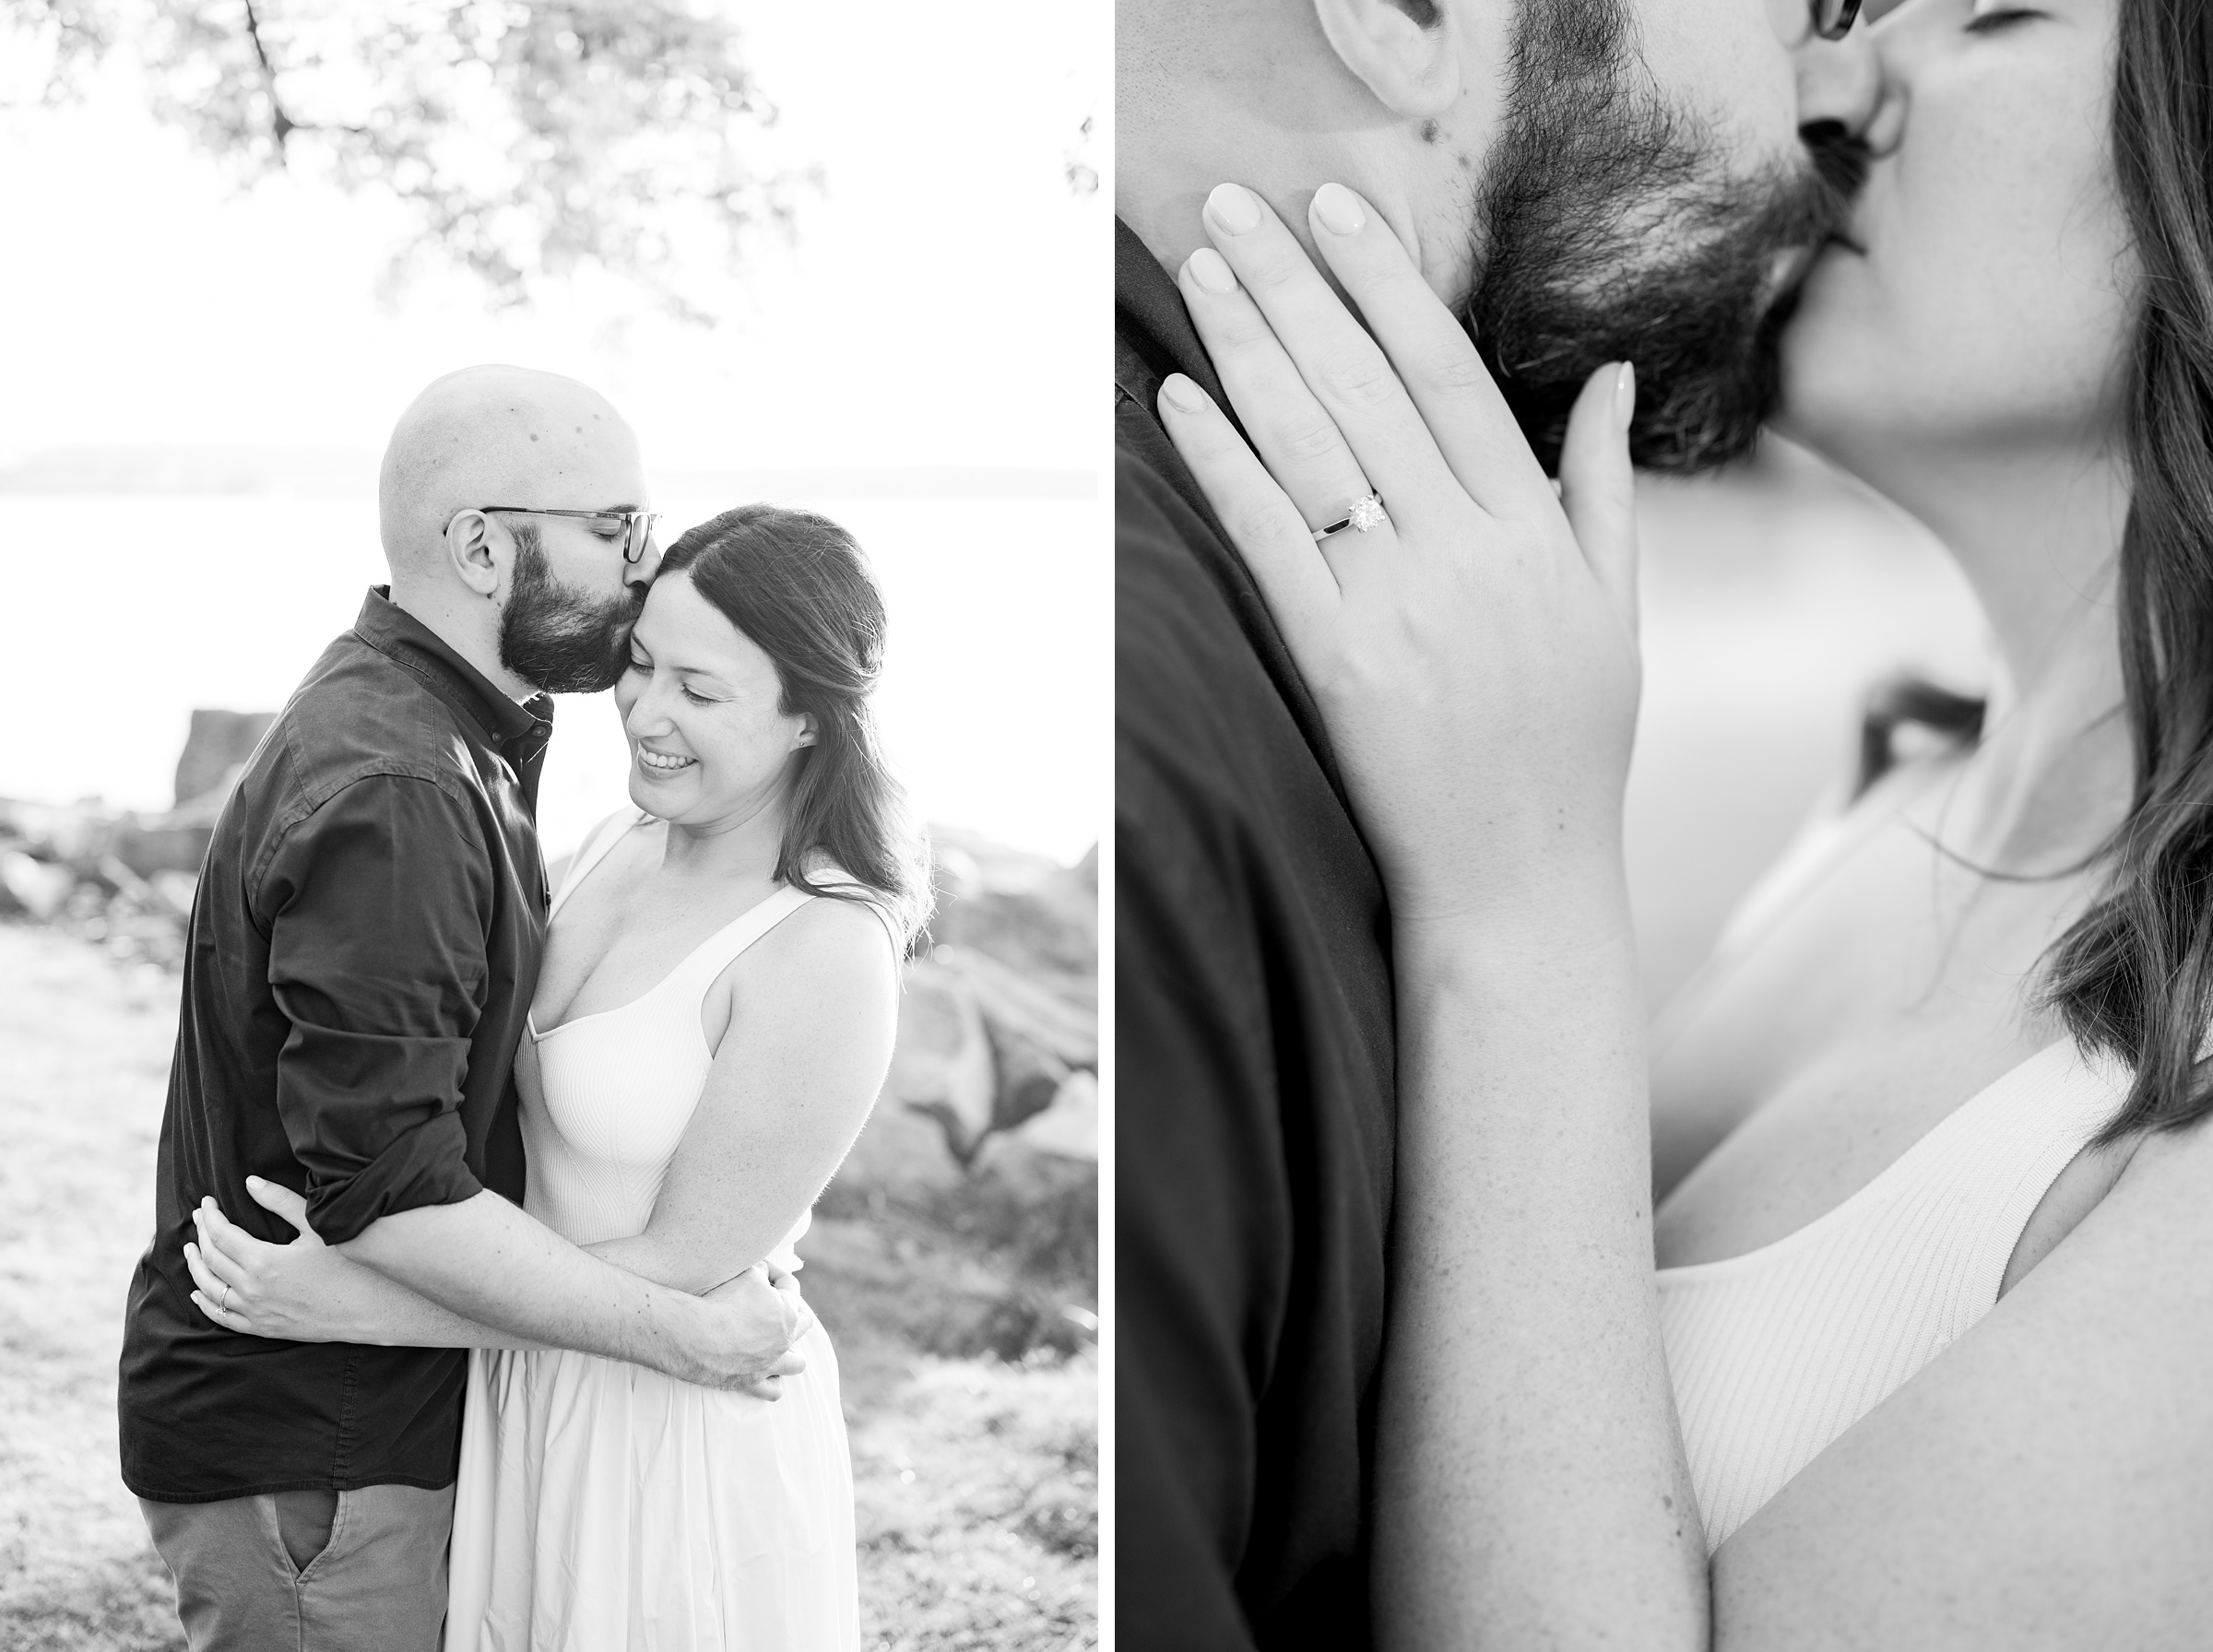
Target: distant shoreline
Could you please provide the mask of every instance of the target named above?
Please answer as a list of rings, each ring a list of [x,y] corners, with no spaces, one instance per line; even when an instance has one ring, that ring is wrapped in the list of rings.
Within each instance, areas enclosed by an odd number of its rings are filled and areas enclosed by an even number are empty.
[[[249,446],[77,445],[41,450],[0,469],[0,495],[247,495],[371,498],[374,495],[378,456],[365,450],[268,448]],[[668,495],[730,498],[1094,500],[1099,495],[1099,478],[1094,470],[970,466],[652,471],[655,486]]]

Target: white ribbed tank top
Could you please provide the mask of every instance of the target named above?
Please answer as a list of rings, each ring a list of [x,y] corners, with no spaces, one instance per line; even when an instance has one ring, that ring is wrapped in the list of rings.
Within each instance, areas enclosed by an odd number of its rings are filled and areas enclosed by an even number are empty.
[[[701,1003],[715,981],[739,954],[816,896],[786,884],[708,938],[643,996],[615,1009],[575,1017],[543,1033],[529,1021],[539,1075],[539,1096],[524,1095],[518,1119],[527,1158],[526,1210],[574,1244],[586,1245],[642,1233],[651,1217],[665,1174],[702,1093],[713,1058],[701,1024]],[[548,916],[550,925],[574,889],[643,816],[616,817],[590,836],[574,858]],[[805,1213],[767,1260],[788,1272],[800,1265],[792,1248],[811,1220]]]
[[[2125,1069],[2063,1040],[2024,1061],[1956,1109],[1862,1189],[1811,1223],[1764,1247],[1727,1259],[1658,1270],[1661,1325],[1688,1460],[1710,1552],[1833,1440],[1905,1382],[1994,1305],[2005,1271],[2029,1219],[2055,1178],[2115,1112],[2129,1082]]]

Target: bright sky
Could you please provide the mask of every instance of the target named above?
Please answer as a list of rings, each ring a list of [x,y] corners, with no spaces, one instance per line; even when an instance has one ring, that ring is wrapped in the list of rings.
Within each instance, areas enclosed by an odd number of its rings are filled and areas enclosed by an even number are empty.
[[[1071,158],[1107,171],[1111,40],[1107,5],[970,0],[949,9],[892,0],[804,4],[738,3],[751,68],[782,113],[769,144],[788,165],[820,167],[824,189],[801,200],[797,241],[759,244],[717,331],[685,330],[602,290],[557,293],[534,314],[494,317],[459,277],[410,289],[396,313],[380,308],[373,289],[403,223],[390,206],[279,177],[242,194],[222,166],[149,118],[127,52],[118,52],[85,107],[1,115],[0,467],[44,448],[74,444],[252,445],[379,451],[398,411],[432,377],[475,360],[510,360],[571,372],[608,392],[640,431],[649,469],[661,472],[951,466],[1104,472],[1107,436],[1111,179],[1078,196],[1064,175]],[[67,710],[0,726],[0,795],[162,807],[190,706],[276,707],[321,642],[348,623],[378,561],[367,502],[59,497],[18,502],[19,533],[0,537],[0,580],[58,601],[68,623],[30,603],[0,617],[11,686]],[[929,813],[1071,859],[1097,836],[1107,796],[1107,503],[1103,479],[1095,502],[977,503],[964,530],[958,506],[821,505],[870,525],[887,589],[899,596],[884,714]],[[620,800],[621,752],[601,707],[578,706],[562,750],[598,814]],[[0,100],[22,94],[20,58],[0,64]],[[602,725],[616,772],[603,774],[585,733]],[[328,524],[337,542],[319,546],[300,519]]]
[[[112,64],[86,108],[0,118],[0,215],[12,250],[0,271],[0,465],[45,446],[79,442],[231,443],[380,449],[394,417],[422,384],[458,364],[504,359],[571,372],[604,388],[633,419],[657,470],[959,465],[1098,469],[1105,451],[1110,180],[1087,197],[1071,195],[1062,169],[1074,151],[1105,172],[1111,47],[1108,6],[984,0],[935,8],[903,0],[769,5],[738,5],[756,77],[783,112],[772,141],[779,152],[822,168],[824,191],[803,201],[797,244],[761,246],[730,321],[711,335],[645,318],[612,338],[607,304],[572,294],[527,317],[491,318],[460,281],[415,289],[396,315],[379,309],[371,291],[399,223],[389,209],[278,178],[242,196],[220,168],[148,116],[127,61]],[[1086,147],[1077,130],[1086,113],[1099,123]]]

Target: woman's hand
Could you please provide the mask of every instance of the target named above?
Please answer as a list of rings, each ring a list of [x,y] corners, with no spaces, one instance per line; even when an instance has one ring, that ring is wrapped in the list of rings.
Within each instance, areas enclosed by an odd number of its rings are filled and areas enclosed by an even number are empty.
[[[1627,363],[1593,374],[1572,412],[1557,493],[1536,462],[1473,345],[1381,219],[1349,189],[1326,184],[1309,208],[1314,238],[1374,336],[1347,310],[1259,195],[1226,183],[1210,196],[1204,220],[1216,247],[1196,252],[1178,277],[1189,312],[1259,457],[1195,383],[1176,374],[1161,389],[1161,419],[1260,586],[1319,705],[1401,924],[1457,924],[1618,867],[1621,801],[1640,676],[1635,643],[1636,537],[1627,436],[1635,387]],[[1373,490],[1390,517],[1373,529],[1312,537]]]
[[[227,1220],[210,1196],[193,1213],[200,1242],[185,1244],[185,1257],[196,1287],[191,1299],[206,1316],[229,1329],[266,1338],[302,1341],[377,1341],[368,1306],[376,1295],[376,1281],[361,1278],[368,1270],[327,1247],[307,1222],[304,1198],[287,1188],[251,1175],[245,1184],[250,1197],[296,1229],[296,1238],[282,1246],[259,1240]]]

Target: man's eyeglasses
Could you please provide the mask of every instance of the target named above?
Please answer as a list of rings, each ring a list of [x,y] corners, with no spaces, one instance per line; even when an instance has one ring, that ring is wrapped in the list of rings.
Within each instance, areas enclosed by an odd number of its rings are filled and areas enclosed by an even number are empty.
[[[495,512],[561,516],[592,521],[622,524],[621,553],[625,563],[635,564],[642,560],[656,525],[661,519],[660,513],[559,509],[530,507],[484,506],[476,508],[487,513]]]
[[[1860,11],[1862,0],[1807,0],[1814,32],[1824,40],[1834,41],[1843,38],[1852,28]]]

